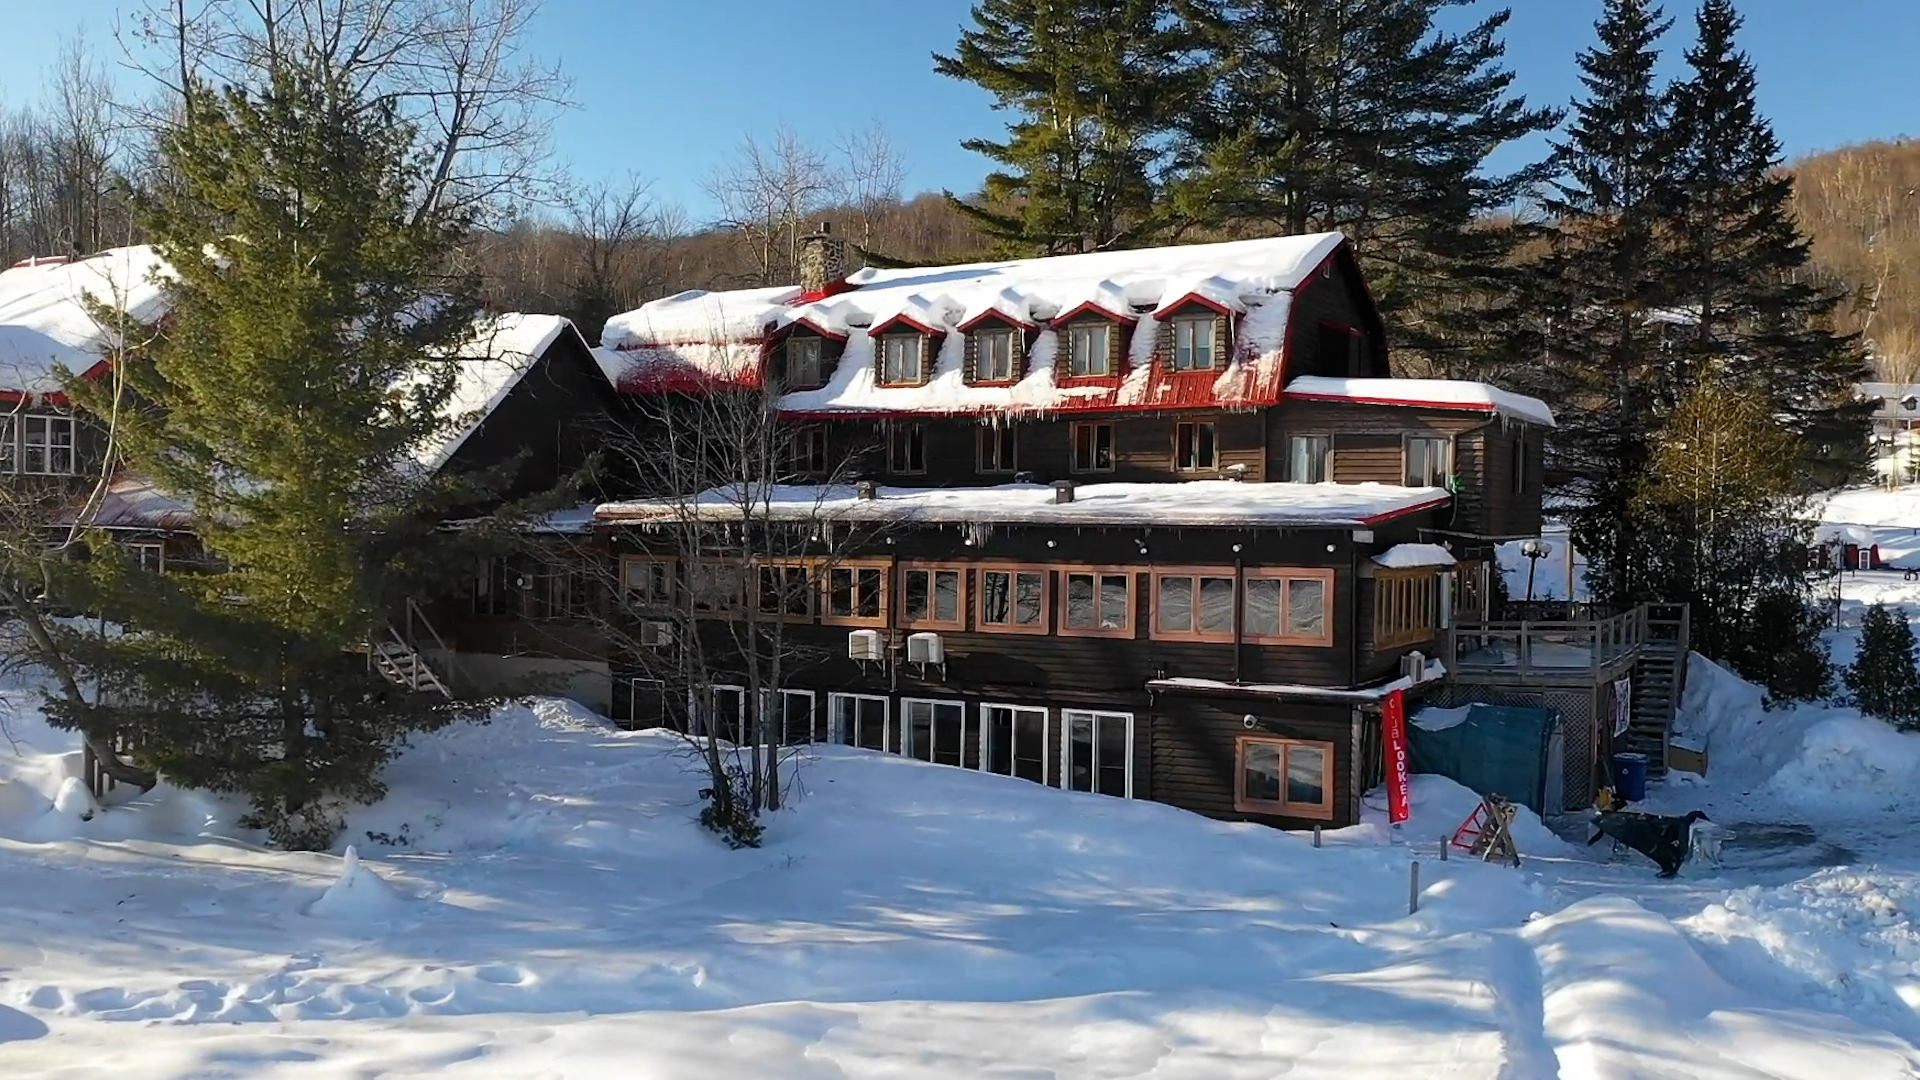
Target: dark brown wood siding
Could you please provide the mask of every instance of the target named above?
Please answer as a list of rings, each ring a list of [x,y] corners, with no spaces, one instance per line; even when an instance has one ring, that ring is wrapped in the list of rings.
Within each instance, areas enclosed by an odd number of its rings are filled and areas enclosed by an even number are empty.
[[[1387,345],[1377,313],[1360,280],[1349,253],[1344,249],[1328,263],[1326,269],[1295,290],[1289,320],[1287,378],[1304,375],[1385,377],[1390,373]],[[1349,353],[1343,341],[1336,350],[1327,348],[1320,327],[1329,323],[1358,330],[1364,340],[1360,371],[1352,370]]]
[[[1286,828],[1339,827],[1357,822],[1360,811],[1357,759],[1364,741],[1355,735],[1370,722],[1348,706],[1283,702],[1251,696],[1229,700],[1162,693],[1155,702],[1151,725],[1152,785],[1153,799],[1222,820],[1247,820]],[[1246,813],[1235,809],[1236,747],[1240,737],[1261,735],[1331,743],[1334,816],[1331,821]],[[1254,717],[1251,729],[1245,718]]]

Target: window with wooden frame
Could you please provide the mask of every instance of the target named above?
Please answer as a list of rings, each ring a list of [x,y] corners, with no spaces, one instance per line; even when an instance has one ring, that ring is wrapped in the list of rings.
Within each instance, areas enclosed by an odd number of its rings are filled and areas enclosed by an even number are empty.
[[[982,703],[979,707],[980,749],[980,768],[984,771],[1046,785],[1051,743],[1048,710],[1042,707]]]
[[[965,628],[966,597],[965,593],[966,573],[963,567],[902,563],[897,570],[900,592],[900,625],[911,628],[961,630]]]
[[[635,608],[654,608],[670,606],[675,602],[675,560],[640,556],[625,556],[620,561],[620,582],[623,601],[627,606]]]
[[[75,420],[70,416],[28,415],[22,418],[22,471],[28,474],[53,475],[72,475],[75,471]]]
[[[977,432],[977,471],[982,474],[1010,474],[1018,470],[1017,442],[1015,429],[1009,425],[990,425],[980,427]]]
[[[897,333],[880,335],[877,348],[880,365],[880,384],[885,385],[918,385],[925,381],[926,337],[920,334]]]
[[[1403,440],[1404,485],[1410,487],[1447,487],[1453,468],[1453,443],[1451,438],[1444,436],[1408,435]]]
[[[745,582],[744,566],[736,562],[717,560],[704,560],[687,564],[686,586],[691,608],[694,612],[707,614],[734,615],[739,613],[744,604]]]
[[[1242,576],[1242,639],[1253,643],[1328,646],[1333,644],[1331,612],[1334,572],[1330,569],[1262,569],[1245,571]]]
[[[896,474],[923,474],[926,470],[926,431],[924,423],[909,421],[895,421],[888,424],[889,452],[888,457],[889,471]]]
[[[1109,376],[1114,374],[1111,338],[1114,328],[1112,324],[1102,321],[1086,321],[1071,324],[1065,329],[1066,347],[1068,358],[1067,371],[1068,377],[1086,377]]]
[[[1070,436],[1072,444],[1071,471],[1078,473],[1101,473],[1114,471],[1114,429],[1112,423],[1078,422],[1070,424]]]
[[[1427,642],[1433,639],[1437,620],[1439,575],[1430,567],[1399,570],[1378,570],[1375,575],[1374,644],[1377,651]]]
[[[1297,435],[1288,436],[1288,481],[1294,483],[1325,483],[1331,479],[1331,436],[1323,434]]]
[[[1136,635],[1133,611],[1134,571],[1124,567],[1104,568],[1070,568],[1061,572],[1060,611],[1057,624],[1060,634],[1068,636],[1098,636],[1131,638]]]
[[[820,337],[797,334],[788,338],[783,347],[785,363],[785,382],[788,389],[812,389],[822,387],[825,381],[824,342]]]
[[[1233,568],[1209,567],[1155,568],[1152,575],[1154,605],[1151,637],[1158,639],[1228,642],[1233,640],[1236,593]]]
[[[1219,317],[1211,313],[1180,315],[1171,320],[1172,342],[1171,368],[1175,371],[1203,371],[1214,369]]]
[[[582,619],[591,617],[598,608],[599,586],[593,566],[577,565],[543,568],[532,576],[527,617],[541,620]]]
[[[887,568],[884,563],[853,563],[831,566],[821,575],[824,597],[820,612],[821,621],[826,624],[883,627],[889,624]]]
[[[1175,424],[1175,468],[1179,471],[1216,471],[1219,467],[1216,425],[1209,421],[1183,422]]]
[[[1323,374],[1359,377],[1365,375],[1365,339],[1358,330],[1340,323],[1322,322],[1319,327],[1320,361]]]
[[[975,351],[974,366],[974,382],[980,383],[1010,382],[1015,380],[1018,369],[1017,358],[1024,343],[1024,334],[1015,328],[994,326],[983,328],[970,332]]]
[[[471,597],[471,610],[474,615],[516,618],[524,617],[525,593],[529,579],[517,560],[506,557],[495,557],[486,561],[474,579]]]
[[[1524,494],[1526,490],[1527,470],[1527,441],[1525,429],[1515,430],[1510,444],[1511,449],[1510,462],[1512,493],[1516,495]]]
[[[1334,743],[1259,736],[1240,736],[1236,741],[1235,810],[1243,812],[1330,821],[1334,816]]]
[[[812,564],[795,561],[764,561],[756,564],[756,612],[760,617],[785,621],[803,622],[812,621],[817,594]]]
[[[828,433],[824,427],[817,425],[805,425],[791,429],[788,433],[788,471],[796,475],[812,477],[827,473],[828,443]]]
[[[1049,568],[1036,566],[982,564],[976,568],[976,629],[983,632],[1044,634],[1048,632],[1047,613],[1050,608],[1052,574]]]

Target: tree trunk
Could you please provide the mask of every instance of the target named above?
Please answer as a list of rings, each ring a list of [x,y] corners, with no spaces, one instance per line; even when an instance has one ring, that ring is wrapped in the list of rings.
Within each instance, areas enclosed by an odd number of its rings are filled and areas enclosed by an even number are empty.
[[[115,745],[115,731],[104,724],[82,691],[72,667],[49,633],[39,611],[24,597],[16,584],[10,580],[0,579],[0,596],[19,616],[39,659],[60,683],[63,694],[74,710],[84,742],[95,758],[101,771],[118,783],[137,787],[143,792],[150,790],[157,784],[157,775],[121,759]]]

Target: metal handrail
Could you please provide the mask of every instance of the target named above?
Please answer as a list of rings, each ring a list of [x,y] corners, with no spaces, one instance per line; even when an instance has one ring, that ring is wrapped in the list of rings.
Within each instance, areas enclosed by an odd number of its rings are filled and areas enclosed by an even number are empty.
[[[1593,620],[1539,622],[1527,621],[1458,621],[1452,629],[1448,652],[1457,668],[1464,670],[1496,670],[1520,673],[1550,671],[1558,673],[1595,672],[1616,661],[1632,656],[1649,640],[1651,623],[1647,607],[1643,605],[1621,614]],[[1477,662],[1461,652],[1460,639],[1478,639],[1483,644],[1491,640],[1511,641],[1516,649],[1513,663]],[[1535,664],[1537,644],[1569,645],[1586,653],[1586,664]]]
[[[450,687],[459,683],[457,654],[446,643],[424,611],[412,597],[408,597],[405,602],[406,637],[403,642],[417,652],[419,651],[414,629],[416,621],[423,627],[435,647],[446,657],[447,671],[447,682]]]

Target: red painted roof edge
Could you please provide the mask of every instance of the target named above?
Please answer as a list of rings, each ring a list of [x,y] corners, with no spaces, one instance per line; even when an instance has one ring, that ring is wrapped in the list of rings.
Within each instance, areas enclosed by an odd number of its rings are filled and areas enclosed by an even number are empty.
[[[930,336],[943,336],[947,331],[937,329],[929,326],[901,312],[868,328],[868,336],[878,336],[896,323],[906,324],[919,333]]]
[[[982,323],[990,319],[998,319],[1012,328],[1030,332],[1040,329],[1038,323],[1018,319],[1002,311],[995,309],[988,309],[957,325],[955,329],[959,332],[969,332]]]
[[[1452,501],[1453,496],[1449,494],[1415,505],[1401,508],[1358,519],[1364,525],[1371,526],[1440,507]]]
[[[1056,325],[1088,311],[1096,312],[1114,321],[1131,324],[1139,321],[1139,317],[1129,312],[1125,313],[1116,312],[1092,300],[1088,300],[1067,311],[1056,316],[1047,322]]]
[[[1170,313],[1190,303],[1198,303],[1223,316],[1231,317],[1235,314],[1230,307],[1196,292],[1190,292],[1181,297],[1156,309],[1152,314],[1156,320],[1164,319]]]

